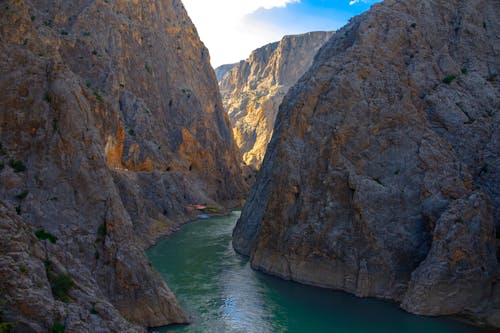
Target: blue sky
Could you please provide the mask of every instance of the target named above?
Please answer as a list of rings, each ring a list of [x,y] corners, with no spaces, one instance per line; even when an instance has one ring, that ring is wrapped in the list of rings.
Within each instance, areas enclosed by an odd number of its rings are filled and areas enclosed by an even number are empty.
[[[368,9],[373,4],[381,0],[210,0],[182,0],[188,13],[195,25],[202,40],[210,51],[212,65],[216,67],[222,64],[238,62],[248,57],[251,51],[268,43],[279,40],[285,35],[302,33],[319,30],[335,30],[345,25],[350,18]]]

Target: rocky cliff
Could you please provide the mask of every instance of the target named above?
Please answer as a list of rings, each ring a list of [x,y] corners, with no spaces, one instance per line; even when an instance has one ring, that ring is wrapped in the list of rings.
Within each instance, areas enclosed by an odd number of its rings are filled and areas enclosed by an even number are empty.
[[[227,73],[233,69],[237,64],[224,64],[226,65],[222,65],[216,68],[215,69],[216,77],[218,82],[222,80],[222,79],[226,74]]]
[[[258,169],[262,162],[267,146],[272,135],[274,123],[279,106],[285,94],[307,70],[311,65],[314,57],[321,46],[332,36],[334,32],[311,32],[306,34],[286,36],[279,42],[269,44],[252,52],[248,59],[237,64],[220,66],[217,70],[222,77],[219,81],[224,106],[228,113],[233,127],[233,132],[238,146],[242,150],[244,163]]]
[[[151,267],[143,249],[180,222],[191,217],[187,206],[194,203],[223,204],[243,196],[244,189],[237,151],[218,91],[215,74],[209,63],[209,56],[179,0],[134,1],[80,0],[74,1],[8,0],[1,3],[0,22],[0,207],[1,234],[0,267],[1,320],[14,323],[16,331],[45,332],[64,325],[67,332],[142,331],[141,327],[186,322],[187,318],[163,280]]]
[[[250,256],[253,267],[283,278],[320,286],[345,290],[360,296],[371,296],[395,300],[410,312],[427,315],[459,314],[469,316],[477,322],[500,327],[500,288],[498,278],[494,221],[500,221],[500,96],[499,89],[500,53],[500,3],[494,0],[448,1],[426,0],[393,0],[374,5],[370,11],[353,19],[330,39],[318,54],[312,67],[287,94],[280,108],[271,141],[258,178],[233,234],[233,245],[237,251]]]

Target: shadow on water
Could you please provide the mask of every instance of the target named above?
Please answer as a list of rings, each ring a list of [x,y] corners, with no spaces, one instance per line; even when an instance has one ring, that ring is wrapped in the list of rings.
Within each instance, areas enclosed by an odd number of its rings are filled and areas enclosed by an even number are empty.
[[[285,332],[296,333],[309,332],[322,333],[390,332],[463,333],[483,332],[482,330],[445,318],[420,317],[406,313],[395,304],[377,299],[361,299],[347,293],[307,286],[283,280],[252,270],[246,258],[235,253],[231,244],[231,233],[240,212],[236,212],[232,216],[212,218],[187,224],[179,231],[168,238],[162,240],[154,247],[148,250],[148,255],[154,266],[163,276],[183,307],[192,316],[193,324],[172,326],[154,329],[153,332],[185,332],[208,333],[212,332],[245,333]]]

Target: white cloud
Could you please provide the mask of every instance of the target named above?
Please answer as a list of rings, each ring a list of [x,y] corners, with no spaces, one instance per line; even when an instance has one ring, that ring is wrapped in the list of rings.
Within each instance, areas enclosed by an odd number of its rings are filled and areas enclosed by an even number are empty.
[[[183,3],[187,10],[190,16],[198,17],[210,15],[210,14],[221,17],[223,13],[228,15],[230,19],[237,17],[242,17],[247,14],[253,13],[260,8],[269,9],[277,7],[284,7],[288,4],[293,3],[299,3],[301,0],[214,0],[210,1],[204,0],[183,0]]]
[[[247,58],[251,51],[269,42],[279,40],[284,32],[271,29],[263,29],[245,21],[245,17],[261,8],[268,9],[279,7],[284,7],[292,3],[299,3],[299,0],[183,0],[183,3],[190,17],[195,25],[202,40],[210,51],[212,63],[215,67],[225,63],[235,62]]]
[[[349,5],[353,5],[361,2],[364,3],[369,3],[374,1],[366,0],[351,0],[349,3]]]

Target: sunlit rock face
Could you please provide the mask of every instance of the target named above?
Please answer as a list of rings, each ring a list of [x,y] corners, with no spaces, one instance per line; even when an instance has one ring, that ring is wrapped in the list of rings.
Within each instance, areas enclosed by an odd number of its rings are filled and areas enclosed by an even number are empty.
[[[219,83],[224,105],[229,115],[233,128],[233,133],[237,144],[242,151],[245,164],[258,169],[260,166],[273,131],[273,126],[279,106],[286,93],[297,81],[311,65],[314,57],[321,46],[332,36],[334,32],[311,32],[306,34],[286,36],[279,42],[269,44],[252,52],[248,59],[237,64],[229,65],[224,65],[216,69],[220,78]]]
[[[57,323],[65,324],[66,332],[139,331],[146,326],[155,326],[188,321],[163,280],[150,266],[142,250],[158,237],[167,233],[178,223],[191,217],[185,206],[196,203],[223,205],[243,196],[245,191],[239,164],[240,159],[218,91],[215,74],[209,63],[209,57],[180,1],[76,1],[9,0],[1,2],[0,21],[0,193],[2,239],[0,254],[0,292],[2,296],[3,320],[17,323],[19,330],[47,332]],[[67,275],[75,282],[65,297],[59,297],[52,287],[59,275]],[[33,233],[42,228],[58,241],[38,240]]]
[[[498,72],[500,68],[499,20],[500,2],[492,0],[455,1],[403,0],[376,4],[370,11],[351,20],[349,24],[335,34],[319,52],[312,67],[287,94],[279,110],[273,135],[258,178],[233,234],[233,245],[237,251],[250,256],[252,267],[295,281],[352,292],[360,296],[371,296],[395,300],[410,312],[427,315],[461,314],[492,326],[500,326],[499,292],[494,221],[499,221],[500,187],[500,129]]]

